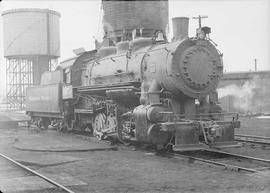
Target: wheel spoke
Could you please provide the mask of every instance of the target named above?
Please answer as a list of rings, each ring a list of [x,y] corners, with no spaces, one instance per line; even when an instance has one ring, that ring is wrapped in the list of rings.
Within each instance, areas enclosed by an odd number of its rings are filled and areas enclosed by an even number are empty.
[[[106,127],[105,126],[105,117],[106,117],[104,113],[98,113],[95,118],[94,122],[93,126],[94,125],[93,129],[94,129],[93,133],[95,137],[97,137],[100,141],[104,135],[104,131]]]

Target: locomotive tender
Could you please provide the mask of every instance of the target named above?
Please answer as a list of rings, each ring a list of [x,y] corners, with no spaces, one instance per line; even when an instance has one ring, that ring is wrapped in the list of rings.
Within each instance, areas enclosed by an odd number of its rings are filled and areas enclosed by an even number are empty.
[[[115,136],[123,143],[134,141],[152,144],[159,149],[171,147],[175,150],[189,150],[200,149],[206,146],[228,147],[236,144],[234,140],[234,129],[240,126],[237,115],[233,115],[231,120],[226,120],[217,103],[216,89],[223,72],[222,56],[208,36],[211,28],[199,26],[196,36],[191,38],[187,37],[177,38],[169,43],[162,31],[158,31],[151,37],[142,36],[117,42],[115,46],[110,46],[112,39],[105,37],[103,46],[97,50],[80,53],[75,57],[62,62],[54,72],[46,72],[42,77],[40,86],[31,87],[27,89],[26,104],[26,110],[36,124],[47,128],[49,125],[63,129],[78,129],[92,131],[93,135],[101,139],[111,136]]]

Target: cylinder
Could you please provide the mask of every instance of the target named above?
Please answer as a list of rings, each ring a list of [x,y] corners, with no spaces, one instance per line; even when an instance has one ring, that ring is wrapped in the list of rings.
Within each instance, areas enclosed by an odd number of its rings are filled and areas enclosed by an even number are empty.
[[[187,38],[188,38],[189,21],[189,18],[185,17],[174,17],[176,18],[172,18],[173,30],[173,41],[177,40],[181,40]]]

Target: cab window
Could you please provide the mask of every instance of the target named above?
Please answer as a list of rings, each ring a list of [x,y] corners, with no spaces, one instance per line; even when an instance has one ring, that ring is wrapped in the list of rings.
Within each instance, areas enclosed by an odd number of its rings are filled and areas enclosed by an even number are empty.
[[[64,83],[69,84],[71,84],[71,73],[70,68],[68,68],[64,70]]]

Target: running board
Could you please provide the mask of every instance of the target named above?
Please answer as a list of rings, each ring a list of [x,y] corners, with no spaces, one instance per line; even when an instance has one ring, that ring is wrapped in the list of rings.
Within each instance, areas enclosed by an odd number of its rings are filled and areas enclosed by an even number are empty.
[[[173,151],[179,152],[180,151],[190,151],[203,150],[208,148],[203,144],[183,144],[179,145],[174,145],[173,147]]]
[[[222,149],[225,148],[230,148],[241,147],[241,144],[235,141],[228,141],[224,142],[216,142],[212,144],[209,144],[209,147],[212,148]]]

